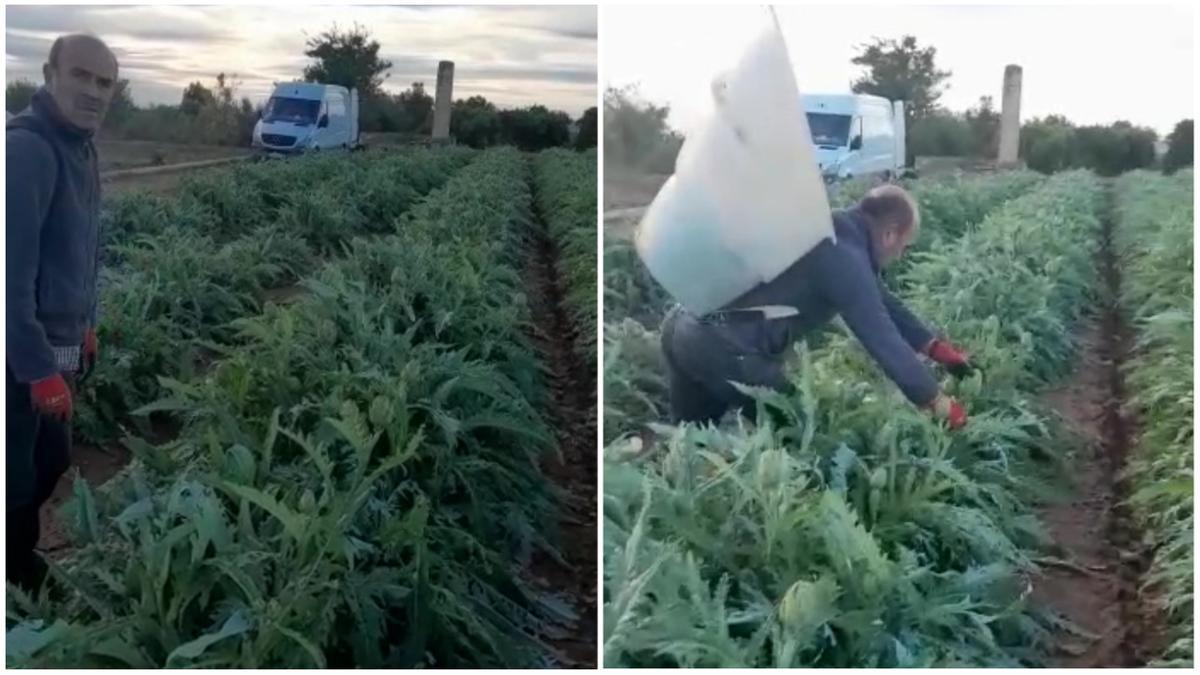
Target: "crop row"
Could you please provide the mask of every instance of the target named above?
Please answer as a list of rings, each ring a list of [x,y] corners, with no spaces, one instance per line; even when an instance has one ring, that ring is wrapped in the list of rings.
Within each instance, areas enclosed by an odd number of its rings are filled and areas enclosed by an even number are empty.
[[[1142,590],[1147,605],[1162,612],[1170,626],[1171,643],[1160,657],[1158,665],[1191,667],[1193,660],[1194,539],[1193,442],[1194,437],[1193,362],[1193,173],[1186,170],[1168,178],[1147,172],[1128,173],[1117,180],[1115,239],[1123,268],[1121,304],[1133,322],[1138,338],[1133,359],[1126,364],[1126,380],[1133,396],[1130,402],[1139,413],[1139,432],[1129,469],[1133,491],[1131,497],[1147,547],[1155,554]]]
[[[471,157],[460,150],[416,151],[359,158],[332,157],[312,158],[281,164],[239,166],[229,171],[189,178],[176,199],[140,193],[121,194],[104,205],[102,230],[105,240],[105,264],[102,272],[99,335],[106,353],[85,391],[78,427],[82,437],[96,443],[115,441],[129,425],[148,429],[127,413],[161,396],[156,377],[185,378],[206,367],[212,356],[211,343],[229,343],[236,333],[231,321],[260,313],[266,303],[286,297],[302,274],[356,235],[392,230],[395,220],[429,191],[442,184]],[[324,210],[313,205],[322,200],[331,208]],[[246,191],[255,185],[265,192]]]
[[[277,226],[305,238],[315,250],[336,250],[342,241],[363,232],[390,232],[393,220],[468,162],[475,152],[460,148],[434,149],[408,149],[401,153],[381,153],[347,156],[306,157],[294,161],[247,164],[187,176],[171,197],[135,193],[119,194],[106,201],[101,228],[106,245],[119,244],[137,235],[152,234],[175,227],[206,235],[220,243],[242,237],[262,226]]]
[[[579,356],[594,372],[597,352],[596,331],[598,313],[596,299],[597,269],[596,265],[597,205],[596,199],[597,163],[595,152],[579,153],[562,150],[550,150],[537,155],[534,168],[534,178],[539,210],[560,253],[559,273],[565,284],[565,298],[577,331],[576,347]]]

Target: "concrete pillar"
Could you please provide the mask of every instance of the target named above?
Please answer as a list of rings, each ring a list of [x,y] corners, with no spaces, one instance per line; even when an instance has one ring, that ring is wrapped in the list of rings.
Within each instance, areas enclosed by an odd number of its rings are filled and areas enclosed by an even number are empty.
[[[450,61],[440,61],[438,68],[432,137],[436,139],[444,139],[449,137],[452,100],[452,89],[454,69],[454,64]]]
[[[1000,166],[1012,166],[1018,163],[1020,122],[1020,101],[1022,77],[1022,68],[1017,65],[1009,65],[1005,67],[1000,124],[1000,136],[997,161]]]

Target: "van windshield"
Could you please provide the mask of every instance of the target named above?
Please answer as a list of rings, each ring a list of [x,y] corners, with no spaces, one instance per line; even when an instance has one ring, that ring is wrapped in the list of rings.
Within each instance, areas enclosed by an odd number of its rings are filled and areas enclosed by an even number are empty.
[[[813,143],[819,146],[831,146],[842,147],[847,145],[851,119],[849,115],[809,112],[807,116]]]
[[[268,122],[290,122],[302,125],[310,125],[316,122],[320,106],[320,101],[316,100],[280,97],[272,97],[268,101],[263,112],[263,121]]]

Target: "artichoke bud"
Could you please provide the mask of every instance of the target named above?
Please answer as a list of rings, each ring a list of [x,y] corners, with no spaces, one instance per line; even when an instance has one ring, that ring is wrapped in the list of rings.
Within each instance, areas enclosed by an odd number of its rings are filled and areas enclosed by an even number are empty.
[[[301,511],[305,513],[313,513],[316,508],[316,504],[315,495],[311,489],[306,489],[301,497],[299,506]]]

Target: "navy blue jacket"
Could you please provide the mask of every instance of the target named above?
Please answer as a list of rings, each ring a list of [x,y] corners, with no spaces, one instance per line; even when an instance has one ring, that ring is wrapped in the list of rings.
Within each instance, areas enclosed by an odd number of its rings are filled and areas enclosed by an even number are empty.
[[[86,329],[96,322],[100,192],[97,157],[91,134],[63,120],[49,92],[39,88],[29,108],[6,124],[6,266],[6,315],[6,363],[18,382],[27,383],[59,373],[52,347],[69,347],[81,345]]]
[[[868,229],[866,217],[856,209],[833,212],[836,242],[825,240],[776,278],[753,289],[729,305],[727,309],[772,305],[790,306],[799,311],[798,315],[752,324],[752,343],[744,345],[747,349],[766,354],[782,354],[795,341],[839,315],[885,373],[915,405],[931,403],[939,391],[938,382],[917,355],[934,337],[931,331],[885,288],[880,276],[881,265]],[[742,338],[751,337],[742,330]],[[726,327],[736,330],[737,324]]]

